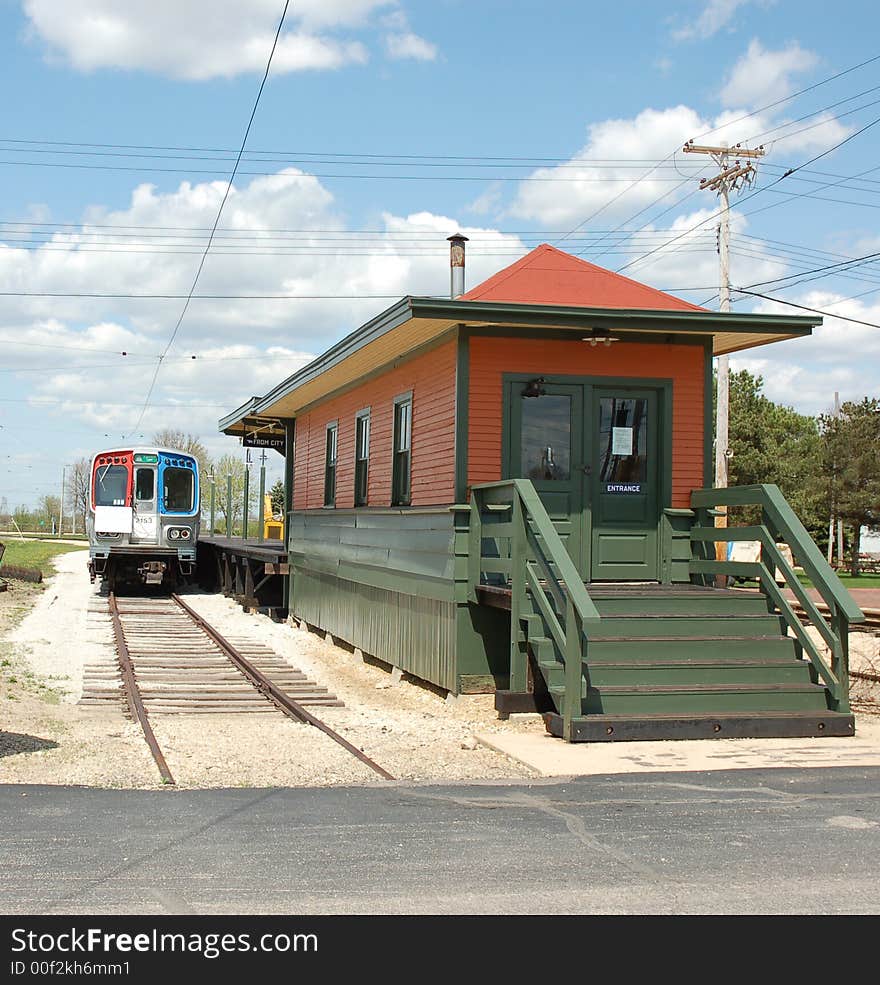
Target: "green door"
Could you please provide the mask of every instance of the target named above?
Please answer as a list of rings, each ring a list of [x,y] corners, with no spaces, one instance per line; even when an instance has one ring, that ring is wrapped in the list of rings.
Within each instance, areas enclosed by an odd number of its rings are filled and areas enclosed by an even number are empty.
[[[591,520],[590,580],[659,580],[659,549],[658,534],[661,498],[658,438],[658,395],[656,390],[621,387],[592,387],[589,430],[589,493]]]
[[[585,476],[584,467],[584,385],[543,383],[535,388],[522,381],[508,383],[508,406],[510,410],[509,451],[509,476],[524,477],[531,480],[578,569],[582,572],[586,569],[584,499]]]

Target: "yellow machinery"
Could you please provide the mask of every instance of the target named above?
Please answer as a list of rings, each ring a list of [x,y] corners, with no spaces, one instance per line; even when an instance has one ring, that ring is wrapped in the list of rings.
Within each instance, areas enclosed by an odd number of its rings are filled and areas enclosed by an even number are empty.
[[[282,515],[273,513],[271,495],[267,494],[264,497],[264,539],[269,540],[284,540],[284,524]]]

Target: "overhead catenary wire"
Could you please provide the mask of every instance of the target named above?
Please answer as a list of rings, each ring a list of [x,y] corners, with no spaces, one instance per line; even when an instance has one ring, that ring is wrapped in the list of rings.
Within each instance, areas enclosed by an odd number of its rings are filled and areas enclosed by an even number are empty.
[[[284,0],[284,5],[266,65],[265,70],[241,143],[236,161],[228,180],[226,189],[217,212],[210,235],[183,308],[162,354],[159,358],[141,412],[132,430],[137,430],[149,405],[150,399],[161,368],[163,359],[173,345],[194,294],[208,255],[214,235],[221,218],[224,206],[231,190],[238,166],[245,149],[247,141],[269,74],[272,61],[285,20],[290,0]]]

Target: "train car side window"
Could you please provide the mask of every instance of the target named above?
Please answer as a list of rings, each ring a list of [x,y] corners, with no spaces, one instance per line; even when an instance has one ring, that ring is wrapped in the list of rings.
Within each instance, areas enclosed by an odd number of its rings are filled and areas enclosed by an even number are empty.
[[[166,511],[173,512],[189,512],[193,509],[194,477],[192,470],[178,467],[165,467],[164,472],[163,504]]]
[[[122,465],[109,465],[96,468],[94,487],[96,506],[124,506],[127,500],[129,477],[128,469]]]
[[[155,494],[155,470],[147,468],[140,468],[136,470],[136,500],[141,501],[153,501]]]

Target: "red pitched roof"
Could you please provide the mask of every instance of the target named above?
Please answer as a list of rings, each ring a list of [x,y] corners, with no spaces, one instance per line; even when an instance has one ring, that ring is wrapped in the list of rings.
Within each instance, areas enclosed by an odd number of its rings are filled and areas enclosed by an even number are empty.
[[[698,306],[573,256],[546,244],[542,244],[520,259],[462,295],[462,300],[540,304],[605,308],[661,310],[705,310]]]

